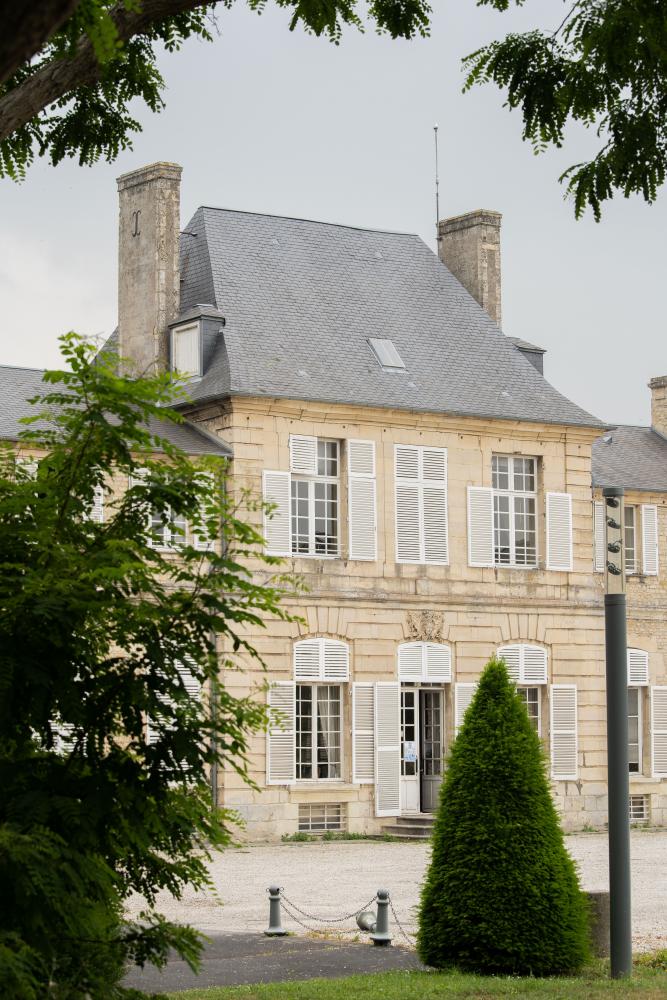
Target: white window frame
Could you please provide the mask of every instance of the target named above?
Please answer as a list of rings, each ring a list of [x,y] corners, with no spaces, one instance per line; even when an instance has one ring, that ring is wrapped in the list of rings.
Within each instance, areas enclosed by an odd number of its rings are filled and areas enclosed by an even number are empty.
[[[532,725],[533,718],[536,718],[537,724],[536,732],[539,738],[542,739],[542,693],[543,687],[532,684],[530,685],[521,685],[517,686],[517,690],[528,710],[528,691],[535,691],[537,695],[537,715],[535,717],[528,713]]]
[[[290,519],[291,557],[296,558],[340,559],[341,547],[341,442],[336,439],[319,437],[314,439],[316,451],[315,458],[316,464],[319,459],[318,451],[320,443],[336,445],[336,462],[338,474],[335,478],[331,476],[292,471],[290,477]],[[317,552],[315,538],[315,483],[333,484],[337,487],[336,510],[336,552]],[[304,482],[308,484],[308,495],[307,499],[308,509],[308,552],[300,551],[295,547],[300,533],[295,529],[298,525],[298,515],[295,515],[294,506],[299,501],[293,497],[293,489],[294,483]]]
[[[344,707],[344,697],[345,689],[343,684],[329,681],[313,681],[305,680],[296,682],[295,697],[295,779],[296,783],[340,783],[343,779],[345,762],[344,757],[345,712]],[[339,696],[340,714],[340,724],[338,732],[339,774],[332,777],[322,778],[316,773],[318,769],[317,743],[318,733],[317,720],[318,706],[317,691],[318,687],[337,688]],[[312,777],[299,777],[300,763],[300,743],[299,738],[301,714],[299,710],[300,706],[299,687],[311,687],[312,720],[311,735],[311,761]]]
[[[532,461],[534,469],[533,476],[535,484],[535,492],[519,491],[512,489],[505,490],[499,489],[492,485],[493,506],[493,548],[494,566],[502,568],[529,570],[537,569],[539,565],[539,529],[538,506],[538,460],[537,456],[521,455],[509,455],[501,453],[492,453],[492,483],[493,485],[493,458],[504,458],[508,460],[508,481],[513,484],[514,480],[514,463],[515,459]],[[530,499],[534,501],[535,537],[535,550],[534,563],[516,563],[516,517],[515,498]],[[510,562],[500,562],[495,551],[500,546],[496,544],[497,531],[496,526],[496,499],[505,496],[509,498]]]
[[[202,372],[202,347],[201,328],[199,322],[194,322],[177,327],[171,328],[171,370],[186,378],[192,380],[201,378]],[[176,343],[179,335],[191,332],[193,330],[197,332],[196,342],[198,358],[197,371],[187,371],[176,368]]]
[[[636,717],[638,724],[637,735],[638,757],[638,764],[636,772],[629,767],[629,774],[643,774],[643,708],[642,704],[643,698],[643,691],[642,687],[636,686],[630,686],[628,689],[628,699],[631,692],[636,692],[637,702],[637,711],[636,716],[630,712],[630,706],[628,706],[628,722],[631,717]],[[629,734],[628,735],[628,754],[630,745]]]

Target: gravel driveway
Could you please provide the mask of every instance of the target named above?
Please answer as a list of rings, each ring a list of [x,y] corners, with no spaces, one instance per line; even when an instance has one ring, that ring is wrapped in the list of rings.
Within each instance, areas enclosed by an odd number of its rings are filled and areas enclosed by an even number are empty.
[[[213,893],[197,894],[187,891],[180,902],[165,894],[158,899],[161,912],[171,919],[186,922],[205,932],[259,932],[268,925],[267,886],[275,882],[283,887],[285,896],[304,910],[321,917],[336,917],[355,911],[373,897],[378,888],[389,888],[398,917],[408,932],[415,931],[414,911],[430,848],[426,844],[399,842],[342,841],[332,842],[249,846],[215,855],[210,868],[218,898]],[[633,948],[637,951],[667,947],[667,831],[632,831]],[[607,838],[602,834],[574,834],[566,837],[566,846],[579,866],[583,887],[588,890],[608,889]],[[306,933],[304,928],[287,919],[284,927],[297,933]],[[134,898],[128,907],[131,913],[139,912],[142,901]],[[349,921],[341,927],[355,927]]]

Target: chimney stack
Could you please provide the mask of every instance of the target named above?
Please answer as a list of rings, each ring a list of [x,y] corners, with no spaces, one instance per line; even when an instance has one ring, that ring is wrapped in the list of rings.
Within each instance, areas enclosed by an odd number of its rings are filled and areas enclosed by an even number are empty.
[[[491,210],[478,210],[438,222],[438,255],[443,263],[487,312],[493,321],[501,328],[501,275],[500,238],[501,214]]]
[[[179,252],[180,232],[180,181],[182,169],[178,164],[158,162],[118,177],[119,205],[119,243],[118,310],[119,354],[136,374],[152,374],[168,368],[168,324],[178,316],[180,300]]]
[[[651,391],[651,428],[667,438],[667,376],[654,377],[648,384]]]

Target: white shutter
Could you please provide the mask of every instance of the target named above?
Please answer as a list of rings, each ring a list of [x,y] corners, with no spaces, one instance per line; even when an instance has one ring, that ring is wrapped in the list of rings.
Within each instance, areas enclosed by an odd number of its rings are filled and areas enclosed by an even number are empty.
[[[208,551],[214,548],[215,544],[215,539],[209,539],[206,524],[206,505],[202,503],[200,506],[199,515],[201,527],[200,532],[194,531],[192,539],[194,547],[198,550],[203,551]],[[213,474],[203,470],[200,477],[204,477],[211,487],[214,487],[215,481]]]
[[[352,779],[354,783],[373,783],[375,779],[375,757],[374,750],[375,742],[374,719],[374,684],[358,682],[352,685],[352,712],[353,722],[352,741],[353,763],[353,775]]]
[[[658,551],[658,517],[656,505],[641,505],[643,564],[642,568],[645,575],[657,575],[659,558]]]
[[[628,648],[627,653],[628,686],[646,686],[649,682],[649,656],[647,652],[639,649]]]
[[[275,682],[268,691],[268,702],[270,718],[267,733],[267,751],[266,778],[267,784],[286,784],[295,781],[295,762],[296,758],[295,737],[296,715],[295,694],[296,686],[293,681],[287,682]]]
[[[375,463],[375,444],[371,441],[348,440],[349,534],[349,558],[353,560],[375,560],[377,556],[377,529]]]
[[[656,778],[667,778],[667,687],[663,686],[651,687],[651,743],[652,765],[652,776]]]
[[[202,687],[200,681],[192,672],[187,664],[178,663],[177,668],[180,678],[186,691],[190,698],[201,703],[201,693]]]
[[[513,644],[500,647],[497,651],[497,657],[505,661],[510,679],[516,684],[531,686],[547,684],[547,653],[544,648],[527,644]]]
[[[198,377],[201,373],[200,348],[200,336],[199,325],[172,331],[173,354],[172,361],[172,369],[182,374]]]
[[[23,456],[15,456],[15,466],[21,470],[24,479],[35,479],[37,476],[39,465],[39,459]]]
[[[448,645],[433,643],[425,643],[425,667],[424,680],[432,682],[447,683],[451,682],[452,677],[451,662],[451,649]]]
[[[422,524],[419,487],[417,484],[407,484],[396,482],[396,561],[400,563],[419,563],[421,559],[421,528]]]
[[[423,676],[423,644],[419,642],[400,644],[398,650],[398,676],[400,680],[411,682],[418,682],[422,680]]]
[[[396,561],[410,563],[448,564],[447,489],[447,449],[416,446],[397,445],[395,449],[396,544]]]
[[[427,563],[436,564],[448,564],[447,486],[447,449],[425,447],[421,449],[422,477],[423,560]]]
[[[494,567],[494,536],[493,493],[490,488],[468,486],[468,562],[471,567]]]
[[[299,641],[294,644],[294,675],[295,679],[300,681],[313,680],[319,680],[321,673],[320,667],[321,653],[321,647],[320,640],[316,639]]]
[[[550,716],[551,766],[552,777],[556,780],[576,780],[578,775],[577,760],[577,691],[575,685],[551,685]]]
[[[546,496],[546,527],[547,569],[562,571],[571,571],[573,558],[572,547],[572,498],[570,494],[550,492]]]
[[[321,638],[298,641],[294,646],[294,678],[299,681],[318,680],[332,682],[341,682],[349,679],[349,648],[345,642]]]
[[[400,728],[400,685],[394,682],[377,682],[375,686],[374,726],[375,732],[375,816],[394,816],[400,814],[400,765],[401,751]]]
[[[521,679],[521,647],[518,645],[508,645],[498,649],[497,654],[498,658],[503,660],[506,664],[509,677],[515,684],[519,684]]]
[[[606,564],[605,537],[605,503],[598,501],[594,501],[593,507],[594,527],[594,568],[595,572],[603,572]]]
[[[547,683],[547,652],[544,648],[525,644],[522,648],[522,664],[521,677],[522,683],[529,686],[542,685]]]
[[[290,468],[292,473],[296,473],[304,475],[317,475],[317,438],[308,436],[290,435],[289,443],[290,451]]]
[[[93,522],[104,523],[104,488],[100,485],[95,485],[93,492],[93,498],[90,510],[90,517]]]
[[[321,679],[330,682],[340,682],[349,680],[349,649],[346,643],[334,640],[321,639]]]
[[[264,535],[266,543],[266,553],[277,555],[291,555],[291,478],[289,473],[269,471],[263,471],[263,492],[264,502],[274,505],[274,509],[270,515],[264,514]]]
[[[457,683],[455,686],[455,731],[457,734],[462,725],[466,711],[472,702],[477,688],[477,683]]]

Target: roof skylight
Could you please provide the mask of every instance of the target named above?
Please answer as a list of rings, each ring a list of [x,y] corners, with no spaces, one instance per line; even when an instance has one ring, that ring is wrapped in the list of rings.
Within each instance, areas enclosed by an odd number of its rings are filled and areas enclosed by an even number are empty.
[[[393,342],[389,339],[379,339],[369,338],[369,343],[380,364],[383,369],[392,371],[404,370],[406,367]]]

